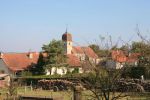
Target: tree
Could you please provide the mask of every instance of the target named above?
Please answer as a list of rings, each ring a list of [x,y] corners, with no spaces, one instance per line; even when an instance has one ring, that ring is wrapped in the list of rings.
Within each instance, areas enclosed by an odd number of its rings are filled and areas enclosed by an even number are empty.
[[[145,43],[146,42],[133,42],[132,45],[131,52],[138,53],[140,54],[139,59],[139,66],[148,67],[150,66],[150,45]]]
[[[47,45],[43,45],[42,50],[43,48],[43,52],[47,53],[47,56],[45,60],[45,68],[50,70],[51,73],[51,68],[53,67],[57,67],[55,68],[59,67],[63,67],[68,65],[66,62],[66,58],[67,58],[65,54],[64,53],[63,42],[59,40],[53,40]]]
[[[40,52],[38,61],[36,65],[34,64],[33,63],[33,67],[30,68],[30,72],[31,71],[33,75],[41,75],[45,74],[45,68],[44,70],[45,61],[45,57],[44,57],[42,52]]]
[[[94,70],[85,77],[81,80],[83,80],[83,84],[85,85],[87,89],[91,91],[92,93],[93,94],[89,95],[91,97],[95,100],[113,100],[120,99],[127,96],[127,94],[126,94],[122,91],[118,92],[120,93],[117,92],[118,86],[117,81],[121,79],[121,74],[123,70],[124,69],[118,70],[114,70],[105,68],[102,66],[92,66],[92,64],[90,65],[95,68],[94,69]]]
[[[119,49],[123,51],[125,53],[129,53],[130,51],[130,49],[128,45],[124,45],[119,48]]]
[[[8,89],[7,92],[8,90],[7,95],[6,99],[7,98],[6,100],[15,100],[15,96],[17,95],[17,87],[18,85],[16,81],[15,83],[15,81],[11,76],[10,79],[9,84],[7,88]]]
[[[100,53],[100,49],[98,45],[94,44],[92,44],[88,46],[93,49],[93,50],[97,55],[101,55],[98,53]]]
[[[108,52],[108,50],[104,49],[100,49],[100,47],[99,46],[95,44],[92,44],[88,46],[100,57],[106,57]]]
[[[88,90],[92,92],[93,93],[88,96],[92,97],[92,100],[113,100],[120,99],[129,95],[123,91],[123,89],[120,91],[118,84],[119,80],[122,78],[121,76],[124,71],[124,68],[120,69],[109,69],[109,66],[107,69],[106,65],[107,61],[112,59],[110,55],[112,49],[113,50],[118,50],[122,49],[126,51],[129,49],[125,46],[121,48],[118,48],[117,43],[113,45],[113,43],[110,36],[110,43],[108,43],[107,39],[105,44],[103,41],[103,43],[105,47],[94,44],[90,45],[89,47],[90,47],[99,55],[101,55],[98,57],[103,57],[103,58],[98,65],[93,65],[95,64],[90,63],[90,61],[86,61],[89,62],[91,68],[93,68],[93,69],[87,76],[82,79],[83,84],[87,87]],[[102,47],[101,49],[99,48]],[[105,56],[100,56],[103,55]],[[125,87],[120,87],[123,88]]]
[[[120,91],[118,94],[117,88],[118,90],[117,86],[117,84],[118,86],[117,81],[121,79],[121,73],[125,70],[123,69],[116,70],[114,69],[115,70],[107,68],[106,68],[105,64],[101,64],[104,62],[102,62],[103,60],[97,65],[92,64],[88,59],[87,62],[89,62],[91,68],[93,68],[93,72],[92,70],[87,76],[87,77],[82,78],[83,84],[85,84],[86,88],[92,92],[93,93],[89,96],[92,97],[92,100],[94,99],[95,100],[113,100],[120,99],[127,96],[123,91]],[[105,56],[103,56],[103,57],[105,61],[106,62],[111,59],[110,54],[111,50],[113,50],[120,49],[115,45],[111,45],[111,47],[109,47],[106,45],[107,46],[104,51],[105,51]],[[90,46],[95,52],[102,53],[103,53],[102,50],[101,51],[98,45],[90,45]],[[108,44],[110,43],[105,43]]]

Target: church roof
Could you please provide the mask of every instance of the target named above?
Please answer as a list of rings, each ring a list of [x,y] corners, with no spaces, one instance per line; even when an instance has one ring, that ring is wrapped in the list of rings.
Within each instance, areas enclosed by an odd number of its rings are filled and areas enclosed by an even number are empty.
[[[70,67],[80,67],[81,66],[81,62],[80,61],[75,55],[71,54],[67,54],[68,60],[67,58],[67,63],[68,63]]]
[[[98,57],[96,53],[89,47],[85,47],[75,46],[77,47],[73,47],[72,52],[74,54],[84,54],[88,56],[89,57],[97,59]]]
[[[72,35],[70,33],[66,32],[62,35],[62,40],[65,41],[72,41]]]

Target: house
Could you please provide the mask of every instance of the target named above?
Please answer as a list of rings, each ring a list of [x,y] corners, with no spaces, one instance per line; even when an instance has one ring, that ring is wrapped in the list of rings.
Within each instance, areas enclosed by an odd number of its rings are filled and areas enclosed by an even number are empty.
[[[0,71],[1,71],[6,74],[8,74],[12,76],[19,76],[17,75],[21,74],[21,72],[29,68],[30,67],[32,67],[37,64],[38,59],[39,57],[39,53],[37,52],[30,52],[28,53],[0,53]]]
[[[89,47],[87,47],[73,46],[72,35],[66,31],[62,36],[62,40],[64,44],[64,50],[65,48],[64,54],[67,55],[67,62],[69,66],[69,68],[64,67],[60,67],[58,68],[54,67],[51,69],[51,73],[47,68],[46,73],[46,75],[52,75],[56,73],[61,75],[66,74],[68,70],[71,72],[75,70],[76,69],[81,73],[85,72],[91,69],[92,68],[86,67],[88,66],[84,67],[87,62],[85,61],[89,61],[94,64],[98,64],[99,60],[99,59],[95,52]],[[26,53],[0,53],[0,71],[4,71],[3,72],[12,76],[16,76],[20,75],[22,71],[27,70],[31,67],[33,67],[37,64],[40,54],[39,52],[28,52]],[[45,53],[41,54],[45,57],[46,57],[46,54]]]
[[[107,61],[106,66],[109,68],[118,69],[122,69],[120,68],[124,67],[125,64],[137,66],[138,60],[138,58],[140,54],[138,53],[131,53],[127,54],[121,50],[112,50],[111,53],[111,59]]]

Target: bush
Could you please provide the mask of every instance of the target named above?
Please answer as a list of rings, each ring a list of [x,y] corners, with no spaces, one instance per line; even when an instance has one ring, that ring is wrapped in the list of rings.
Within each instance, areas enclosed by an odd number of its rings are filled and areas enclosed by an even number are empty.
[[[73,69],[72,74],[77,73],[79,73],[79,68],[74,68],[74,71]]]
[[[145,78],[146,76],[145,72],[146,74],[146,68],[144,67],[135,67],[131,66],[133,67],[129,66],[131,67],[126,67],[123,73],[122,72],[122,77],[125,78],[136,78],[140,79],[143,74]]]
[[[27,76],[32,76],[32,73],[28,71],[25,71],[21,72],[21,75],[22,77]]]
[[[145,67],[131,67],[131,73],[130,73],[132,78],[141,78],[142,74],[143,75],[145,76],[146,70],[145,72]]]

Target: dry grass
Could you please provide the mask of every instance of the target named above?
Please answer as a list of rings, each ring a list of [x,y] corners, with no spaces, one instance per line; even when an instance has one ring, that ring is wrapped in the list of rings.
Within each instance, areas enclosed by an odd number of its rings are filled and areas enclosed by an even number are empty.
[[[47,90],[39,90],[41,89],[32,91],[31,88],[26,88],[25,90],[25,87],[20,87],[16,90],[18,91],[18,95],[33,96],[49,97],[51,97],[58,100],[72,100],[73,96],[73,92],[71,91],[65,91],[55,92]],[[150,100],[150,93],[144,94],[145,93],[141,94],[143,93],[136,94],[138,93],[133,93],[131,94],[130,92],[131,95],[121,99],[119,100]],[[90,100],[92,93],[91,92],[86,90],[87,91],[83,91],[81,95],[82,96],[82,100]],[[6,97],[7,89],[0,89],[0,94],[1,92],[0,99],[0,100],[4,100],[2,99]]]

